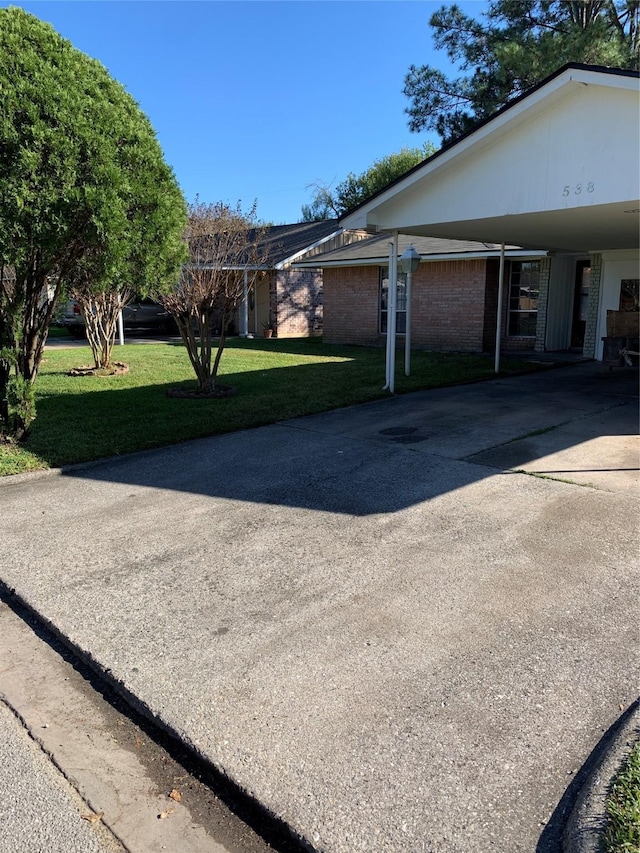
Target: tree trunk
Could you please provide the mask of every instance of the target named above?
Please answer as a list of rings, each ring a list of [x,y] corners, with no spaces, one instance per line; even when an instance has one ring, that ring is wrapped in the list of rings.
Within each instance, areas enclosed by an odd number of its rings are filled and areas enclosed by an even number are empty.
[[[196,376],[197,384],[197,392],[205,394],[215,390],[216,386],[216,377],[219,360],[220,348],[212,370],[211,316],[206,312],[204,312],[197,317],[195,324],[192,315],[173,315]]]
[[[98,369],[109,369],[112,364],[112,354],[115,341],[116,327],[121,304],[119,293],[112,290],[96,294],[75,294],[84,316],[87,336],[94,360],[94,366]]]

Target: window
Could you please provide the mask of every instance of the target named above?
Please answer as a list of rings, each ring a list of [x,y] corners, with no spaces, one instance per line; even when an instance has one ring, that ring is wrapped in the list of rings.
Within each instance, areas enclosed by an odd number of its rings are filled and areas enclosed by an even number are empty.
[[[388,267],[380,267],[379,330],[381,334],[386,334],[387,330],[388,312],[389,276]],[[397,283],[396,329],[397,334],[405,334],[406,330],[406,274],[398,272]]]
[[[536,333],[538,302],[539,295],[540,261],[523,261],[521,262],[512,262],[510,280],[508,331],[508,336],[520,336],[535,337]]]

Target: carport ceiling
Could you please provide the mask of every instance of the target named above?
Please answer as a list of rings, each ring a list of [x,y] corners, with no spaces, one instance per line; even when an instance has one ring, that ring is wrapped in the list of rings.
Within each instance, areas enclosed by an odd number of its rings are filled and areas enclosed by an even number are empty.
[[[494,243],[499,242],[548,250],[582,252],[616,249],[636,249],[640,242],[640,207],[631,205],[627,202],[579,209],[561,210],[480,219],[432,223],[422,226],[408,226],[402,228],[402,233],[419,236],[426,236]]]

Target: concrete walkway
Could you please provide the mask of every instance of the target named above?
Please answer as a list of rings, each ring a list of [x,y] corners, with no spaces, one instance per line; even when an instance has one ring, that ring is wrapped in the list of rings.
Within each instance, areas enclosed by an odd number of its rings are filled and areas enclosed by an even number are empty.
[[[88,817],[91,813],[64,777],[58,773],[39,746],[29,737],[22,724],[0,700],[0,794],[2,805],[0,813],[0,853],[85,853],[123,853],[123,848],[106,833],[101,826],[82,819],[82,815]]]
[[[42,476],[9,478],[0,483],[0,560],[2,581],[143,706],[276,815],[314,849],[330,851],[555,852],[586,761],[601,737],[638,695],[638,520],[637,372],[604,373],[600,365],[588,364],[528,376],[417,394]]]

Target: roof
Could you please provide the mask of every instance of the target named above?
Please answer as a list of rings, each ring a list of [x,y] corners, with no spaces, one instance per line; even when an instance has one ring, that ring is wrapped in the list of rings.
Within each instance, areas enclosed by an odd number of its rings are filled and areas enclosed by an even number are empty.
[[[250,229],[247,234],[247,244],[245,252],[238,251],[237,245],[233,248],[234,257],[228,259],[227,269],[244,269],[245,265],[255,269],[256,259],[260,257],[259,268],[264,270],[273,269],[280,269],[291,264],[294,260],[314,251],[343,231],[336,219],[308,222],[279,225],[270,225],[256,229]],[[215,235],[211,235],[199,242],[196,238],[192,244],[192,262],[205,267],[213,262],[216,266],[223,262],[215,250]],[[214,260],[208,256],[211,250],[216,256]],[[258,243],[254,245],[257,230],[259,237]],[[194,261],[194,252],[198,259]]]
[[[570,63],[460,138],[447,146],[339,219],[345,229],[366,229],[369,233],[392,232],[457,240],[494,241],[563,252],[584,253],[618,249],[637,249],[639,241],[640,179],[640,122],[638,93],[640,73]]]
[[[400,234],[398,240],[398,246],[400,255],[411,243],[423,261],[470,259],[498,256],[500,252],[500,244],[465,241],[426,237],[412,237]],[[378,265],[388,263],[390,234],[380,234],[332,251],[314,256],[312,260],[299,262],[293,265],[300,268],[308,266],[323,268],[362,265]],[[546,251],[530,250],[515,246],[505,246],[505,253],[511,257],[528,257],[545,255]]]
[[[432,155],[392,181],[369,197],[345,213],[340,218],[340,223],[346,217],[366,206],[373,200],[404,180],[409,176],[423,169],[425,165],[431,163],[490,123],[528,98],[568,70],[586,71],[616,77],[640,79],[640,72],[632,70],[621,69],[578,63],[567,63],[556,71],[525,92],[513,99],[465,133],[447,143]]]
[[[331,238],[342,230],[336,219],[313,222],[304,222],[281,225],[273,225],[266,228],[264,243],[269,250],[270,266],[277,268],[289,263],[314,248],[320,243]]]

